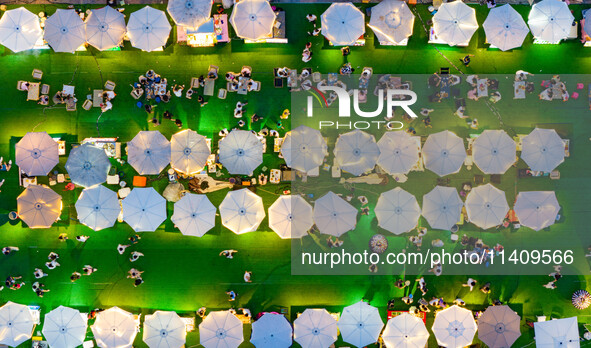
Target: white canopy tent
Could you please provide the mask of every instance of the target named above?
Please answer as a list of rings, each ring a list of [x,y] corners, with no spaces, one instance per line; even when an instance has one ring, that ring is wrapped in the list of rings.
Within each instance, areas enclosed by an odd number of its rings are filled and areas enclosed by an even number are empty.
[[[15,157],[15,162],[26,175],[31,176],[45,176],[59,163],[59,157],[58,146],[57,142],[53,139],[45,132],[29,132],[16,144]]]
[[[512,138],[508,136],[506,132],[502,130],[484,130],[474,141],[472,145],[472,151],[474,163],[486,174],[504,174],[516,161],[516,145]]]
[[[464,3],[460,0],[441,4],[437,12],[433,17],[433,25],[435,33],[439,39],[444,41],[451,46],[468,43],[478,28],[478,23],[476,17],[476,11]]]
[[[338,335],[337,330],[337,321],[324,309],[306,309],[294,322],[294,340],[303,348],[327,348],[336,341]]]
[[[207,144],[207,139],[193,130],[187,129],[173,135],[170,142],[171,150],[171,167],[176,170],[187,175],[191,175],[202,171],[206,164],[208,158],[211,153],[209,146]]]
[[[461,168],[467,155],[464,146],[463,140],[454,133],[447,130],[441,132],[430,134],[425,142],[422,150],[426,168],[441,176],[457,173]]]
[[[273,27],[276,17],[275,13],[267,0],[244,0],[235,4],[230,19],[230,21],[237,35],[242,38],[250,40],[258,40],[264,38],[272,33]]]
[[[429,337],[429,333],[426,328],[424,322],[419,318],[408,313],[404,313],[388,320],[387,324],[382,336],[386,348],[424,348],[426,345]]]
[[[186,341],[186,325],[176,312],[169,311],[157,311],[150,315],[146,315],[143,327],[143,341],[151,348],[183,348]]]
[[[256,348],[289,348],[292,344],[292,340],[293,330],[290,323],[289,323],[284,315],[280,314],[268,312],[264,314],[252,324],[252,333],[250,341]]]
[[[524,226],[531,228],[536,231],[543,229],[555,223],[560,207],[554,191],[528,191],[518,193],[514,207],[515,213],[520,223]]]
[[[62,197],[54,191],[45,186],[39,185],[29,185],[17,198],[17,211],[20,218],[27,224],[29,228],[50,228],[52,225],[60,216],[62,208]]]
[[[530,31],[522,16],[509,4],[504,5],[492,8],[483,24],[487,40],[490,44],[498,48],[503,51],[505,51],[520,47]]]
[[[141,175],[158,175],[170,162],[171,155],[170,142],[158,131],[140,131],[131,141],[127,143],[128,161],[131,166]]]
[[[428,222],[432,229],[437,229],[448,230],[455,224],[460,221],[460,216],[463,205],[463,203],[458,193],[456,188],[450,187],[437,186],[432,190],[423,196],[422,209],[422,214]]]
[[[153,232],[167,219],[166,204],[166,200],[152,187],[143,188],[141,187],[135,187],[122,201],[123,220],[133,228],[137,232]]]
[[[145,7],[132,13],[129,18],[127,26],[127,33],[133,47],[149,52],[162,48],[166,43],[170,33],[171,27],[165,12],[146,5]]]
[[[384,325],[379,313],[378,309],[363,301],[361,301],[344,308],[337,324],[343,341],[354,345],[357,347],[364,347],[373,343],[377,342],[380,334]]]
[[[7,10],[0,20],[0,43],[15,53],[27,50],[33,49],[35,45],[41,38],[43,33],[40,24],[39,17],[23,7],[20,7],[15,9]]]
[[[283,239],[294,238],[301,238],[305,236],[314,223],[312,206],[300,196],[294,195],[281,195],[269,208],[269,227],[278,235]]]
[[[240,130],[233,130],[219,142],[219,160],[224,167],[226,167],[230,174],[248,175],[250,176],[253,172],[263,161],[263,144],[257,136],[250,131]]]
[[[478,321],[478,338],[491,348],[502,348],[511,347],[515,341],[521,336],[520,327],[520,323],[521,319],[518,314],[509,307],[505,305],[500,306],[489,306],[479,318]]]
[[[321,15],[321,32],[333,45],[338,46],[353,45],[365,32],[365,16],[361,11],[350,2],[344,2],[342,3],[334,3]]]
[[[370,21],[368,25],[374,32],[381,43],[383,41],[397,44],[403,41],[412,35],[415,17],[406,3],[407,2],[396,0],[385,0],[371,8],[371,12]]]
[[[319,130],[302,125],[287,133],[281,147],[281,154],[284,158],[287,166],[299,171],[306,172],[316,169],[323,164],[325,158],[328,154],[326,142]]]
[[[539,348],[579,348],[580,344],[579,331],[578,326],[577,317],[569,317],[571,318],[557,319],[539,322],[534,322],[534,327],[536,347]]]
[[[84,23],[78,14],[74,9],[57,9],[55,13],[46,19],[44,29],[44,40],[52,47],[55,52],[63,52],[74,53],[86,40],[86,35]]]
[[[236,316],[229,311],[218,311],[209,313],[199,326],[200,344],[207,348],[218,348],[222,347],[227,348],[237,348],[243,341],[243,324]]]
[[[33,330],[35,323],[31,312],[28,306],[26,306],[9,301],[0,308],[0,344],[12,347],[17,347],[32,337]]]
[[[421,214],[421,210],[415,196],[397,186],[394,189],[381,193],[375,207],[375,212],[378,222],[378,226],[391,232],[397,235],[408,232],[416,227]]]
[[[66,163],[65,167],[69,175],[72,182],[77,185],[85,187],[89,187],[107,182],[107,176],[111,167],[111,164],[104,149],[95,146],[90,144],[83,144],[71,150]]]
[[[573,15],[565,2],[558,0],[543,0],[534,4],[529,14],[528,24],[534,37],[538,39],[551,43],[557,43],[569,36],[574,19]]]
[[[110,6],[106,6],[98,9],[92,9],[91,12],[85,22],[86,34],[86,39],[89,44],[100,50],[107,50],[119,46],[122,42],[127,30],[125,22],[124,14]]]
[[[209,20],[211,13],[213,1],[211,0],[169,0],[167,7],[167,11],[177,25],[185,27],[194,30]]]
[[[98,347],[132,348],[133,342],[137,334],[137,325],[132,314],[117,307],[112,307],[97,314],[95,322],[91,327],[92,332],[97,343]]]
[[[174,212],[171,218],[171,220],[179,229],[183,235],[201,237],[215,226],[216,208],[204,194],[199,194],[187,193],[178,201],[174,205]]]
[[[366,132],[359,130],[355,130],[350,132],[339,135],[335,145],[334,153],[335,157],[335,164],[343,170],[352,174],[352,175],[359,176],[366,172],[373,170],[376,164],[380,152],[374,136]]]
[[[340,197],[331,191],[315,201],[313,213],[315,223],[321,233],[338,237],[347,232],[354,229],[357,223],[357,209]]]
[[[222,224],[227,228],[237,234],[241,234],[256,231],[264,218],[265,214],[262,198],[246,188],[228,192],[226,196],[219,207]]]
[[[488,229],[502,224],[505,217],[509,210],[505,194],[505,192],[500,190],[489,183],[473,188],[467,195],[465,204],[469,221],[481,228]]]
[[[472,342],[475,334],[477,330],[477,326],[472,313],[470,310],[454,305],[437,313],[433,325],[432,330],[437,340],[439,346],[450,348],[459,348],[469,346]]]
[[[377,163],[382,169],[392,175],[401,173],[406,174],[416,165],[419,160],[419,147],[415,138],[412,137],[404,131],[392,131],[384,133],[384,134],[377,143],[380,152]],[[380,5],[384,3],[383,1]]]
[[[565,153],[565,143],[556,132],[554,129],[547,129],[535,128],[533,131],[522,139],[522,146],[521,157],[533,171],[551,172],[553,170],[564,161]]]
[[[121,212],[121,206],[118,199],[117,193],[101,185],[98,185],[93,187],[84,189],[76,202],[75,206],[79,222],[96,231],[111,227],[114,225]]]
[[[73,348],[81,346],[86,338],[87,326],[87,316],[80,313],[78,310],[62,306],[60,306],[46,314],[43,324],[42,332],[50,347],[55,348]]]

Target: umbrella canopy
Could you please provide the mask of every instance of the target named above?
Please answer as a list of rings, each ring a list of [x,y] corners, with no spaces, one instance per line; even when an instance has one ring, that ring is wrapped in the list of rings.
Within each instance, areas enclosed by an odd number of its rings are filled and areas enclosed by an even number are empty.
[[[65,52],[74,53],[78,47],[85,43],[86,37],[84,23],[78,14],[74,9],[57,9],[55,13],[47,18],[45,22],[44,40],[52,47],[55,52]]]
[[[422,209],[422,214],[428,222],[432,229],[437,229],[448,230],[455,224],[460,221],[460,216],[463,205],[463,203],[456,189],[457,188],[449,187],[437,186],[432,190],[423,196]]]
[[[337,340],[337,324],[335,319],[324,309],[306,309],[294,322],[294,340],[303,348],[327,348]]]
[[[144,323],[143,340],[150,348],[180,348],[184,346],[186,339],[186,327],[184,323],[177,313],[169,311],[156,311],[153,315],[146,315]]]
[[[117,193],[101,185],[88,188],[83,190],[75,204],[78,220],[83,224],[96,231],[111,227],[113,226],[121,211],[121,207],[118,198]]]
[[[167,219],[166,206],[166,200],[151,187],[147,188],[136,187],[122,200],[123,220],[133,228],[137,232],[153,232]]]
[[[368,26],[372,29],[380,41],[387,41],[393,43],[399,43],[412,35],[415,17],[412,13],[408,6],[404,1],[394,0],[386,0],[381,2],[377,5],[371,8],[371,12],[370,21]]]
[[[334,148],[335,160],[335,164],[345,171],[357,176],[372,170],[375,166],[380,152],[374,136],[366,132],[360,130],[356,130],[340,135],[337,140]]]
[[[53,223],[59,218],[62,208],[62,197],[51,189],[47,187],[39,185],[30,185],[17,197],[17,209],[19,217],[27,224],[29,228],[50,228]]]
[[[384,134],[377,143],[380,153],[376,163],[387,172],[392,175],[400,173],[407,174],[418,161],[419,159],[419,147],[416,140],[404,131],[393,131],[384,133]]]
[[[378,220],[378,226],[391,232],[397,235],[411,231],[417,225],[421,212],[420,208],[415,196],[397,186],[396,188],[380,194],[375,209],[375,213]]]
[[[250,341],[256,348],[289,348],[292,344],[292,329],[291,325],[287,320],[284,315],[273,313],[265,313],[264,315],[255,321],[252,325],[252,333]]]
[[[282,195],[269,207],[269,227],[283,239],[294,238],[300,238],[306,236],[308,232],[314,223],[312,206],[300,196]]]
[[[363,13],[350,2],[334,3],[321,15],[321,32],[334,46],[342,46],[354,44],[365,32],[365,17]]]
[[[39,17],[23,7],[20,7],[15,9],[7,10],[0,20],[0,43],[14,52],[21,52],[21,51],[33,49],[36,43],[42,36],[42,31],[40,24]]]
[[[107,176],[111,166],[111,164],[108,157],[103,149],[90,144],[84,144],[73,149],[68,157],[65,167],[73,183],[80,186],[88,187],[101,184],[107,181]]]
[[[469,346],[471,344],[477,329],[473,314],[470,310],[454,305],[437,313],[435,319],[432,329],[439,345],[443,347],[458,348]]]
[[[521,224],[531,228],[536,231],[540,230],[554,224],[560,208],[554,191],[531,191],[527,192],[520,192],[517,196],[514,208],[517,217]]]
[[[107,6],[99,9],[92,9],[90,14],[86,20],[85,24],[86,32],[86,39],[89,44],[100,50],[107,50],[119,46],[123,40],[126,32],[126,28],[124,14],[116,10],[112,6]]]
[[[42,332],[50,347],[57,348],[73,348],[81,346],[86,338],[87,324],[87,316],[81,314],[78,310],[62,306],[60,306],[45,315]]]
[[[302,125],[287,133],[281,147],[281,153],[288,167],[304,172],[307,172],[316,168],[323,164],[325,156],[328,154],[326,142],[319,130]]]
[[[15,162],[26,175],[31,176],[46,176],[55,166],[59,161],[58,145],[56,141],[51,138],[46,132],[29,132],[16,144],[15,157]]]
[[[490,44],[504,51],[510,50],[514,48],[521,47],[525,38],[529,32],[529,28],[520,14],[510,5],[508,4],[502,6],[492,8],[483,24],[487,40]]]
[[[379,313],[378,309],[365,302],[361,301],[344,308],[338,322],[338,328],[344,341],[359,347],[364,347],[373,343],[377,342],[380,334],[384,325]]]
[[[423,151],[425,163],[425,167],[430,170],[441,176],[457,173],[461,168],[466,156],[466,152],[463,140],[455,134],[447,130],[441,132],[430,134],[427,139],[423,147]]]
[[[489,306],[486,310],[478,319],[478,338],[491,348],[502,348],[511,347],[520,335],[520,316],[512,310],[509,306],[503,305],[501,306]]]
[[[179,201],[174,204],[174,212],[172,216],[171,221],[178,227],[182,234],[190,236],[202,237],[205,233],[215,226],[216,207],[209,200],[206,195],[187,193]]]
[[[556,132],[554,129],[544,129],[536,128],[529,134],[522,139],[522,148],[521,157],[526,163],[532,171],[537,171],[550,172],[553,170],[564,161],[565,153],[565,143]]]
[[[588,20],[586,18],[589,13],[590,12],[585,12],[585,15],[583,16],[585,20],[584,27],[583,25],[583,30],[585,33],[591,33],[591,20]],[[589,18],[591,19],[591,17]],[[588,35],[590,34],[586,34]]]
[[[534,4],[529,14],[528,24],[534,37],[552,43],[557,43],[562,40],[567,38],[570,32],[574,17],[570,11],[567,4],[559,0],[544,0]]]
[[[478,28],[475,9],[471,8],[460,0],[457,0],[452,2],[444,3],[440,6],[437,12],[433,17],[433,25],[435,33],[439,39],[444,41],[451,46],[462,44],[469,42],[471,38]]]
[[[579,348],[580,344],[579,331],[578,326],[577,317],[569,317],[571,318],[557,319],[540,322],[534,322],[534,327],[536,346],[538,348],[555,348],[559,347],[566,348]]]
[[[163,47],[166,43],[170,33],[171,27],[164,11],[153,8],[149,6],[145,6],[145,7],[131,14],[127,26],[127,33],[133,47],[149,52]]]
[[[338,237],[347,232],[355,228],[357,221],[357,210],[349,203],[331,191],[315,201],[313,213],[315,223],[321,233],[331,235]]]
[[[429,335],[424,323],[420,318],[407,313],[403,313],[390,319],[387,324],[382,337],[387,348],[424,348],[427,343]]]
[[[273,27],[275,21],[276,15],[271,6],[267,0],[244,0],[235,4],[230,18],[230,22],[235,30],[237,36],[250,40],[258,40],[263,38],[272,33]]]
[[[0,308],[0,344],[7,345],[11,347],[16,347],[31,338],[35,323],[30,310],[27,306],[15,303],[9,301]]]
[[[98,347],[109,348],[131,348],[134,340],[137,334],[136,323],[132,314],[117,307],[112,307],[97,314],[95,322],[91,327],[95,339],[97,343]]]
[[[486,174],[502,174],[506,172],[516,160],[516,143],[502,130],[484,130],[474,141],[472,145],[473,155],[473,159],[476,165]]]
[[[244,188],[236,191],[229,191],[219,207],[222,224],[227,228],[237,234],[251,232],[257,230],[265,215],[262,198],[257,195],[248,189]]]
[[[465,204],[468,217],[468,220],[479,227],[486,229],[502,224],[505,217],[509,210],[505,194],[505,192],[500,190],[489,183],[473,188],[467,195]]]
[[[131,141],[127,143],[128,161],[140,175],[158,175],[170,162],[171,155],[170,142],[158,131],[140,131]]]
[[[210,17],[212,6],[212,0],[169,0],[167,7],[167,11],[177,25],[185,27],[194,30],[206,22]]]
[[[173,135],[171,139],[171,167],[174,169],[187,175],[191,175],[202,171],[206,164],[208,158],[211,153],[205,137],[190,129],[187,129]]]
[[[222,165],[225,166],[230,174],[248,175],[252,175],[253,171],[262,163],[263,157],[263,145],[257,136],[250,131],[238,130],[232,130],[227,136],[220,141],[219,146],[219,159]]]
[[[221,347],[228,348],[237,348],[243,341],[243,324],[235,315],[228,311],[218,311],[209,313],[199,326],[200,344],[207,348],[217,348]]]

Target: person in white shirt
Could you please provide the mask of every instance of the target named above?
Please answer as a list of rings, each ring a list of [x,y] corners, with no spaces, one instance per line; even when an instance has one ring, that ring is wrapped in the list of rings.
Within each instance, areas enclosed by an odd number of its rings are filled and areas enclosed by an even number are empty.
[[[248,271],[245,271],[244,276],[244,281],[248,283],[252,282],[251,280],[252,272]]]
[[[88,240],[89,236],[81,235],[76,237],[76,240],[82,243],[86,242]]]
[[[307,20],[315,26],[316,26],[316,24],[317,16],[313,14],[307,14],[306,16]]]
[[[477,281],[471,278],[469,278],[466,283],[467,284],[462,284],[463,287],[469,287],[471,292],[472,291],[473,291],[474,286],[476,285]]]

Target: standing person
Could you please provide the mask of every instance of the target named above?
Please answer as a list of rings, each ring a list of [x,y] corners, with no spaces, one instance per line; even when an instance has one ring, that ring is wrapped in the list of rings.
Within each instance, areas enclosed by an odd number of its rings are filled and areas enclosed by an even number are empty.
[[[249,271],[245,271],[244,276],[244,281],[248,283],[249,283],[253,282],[251,280],[252,272]]]
[[[124,245],[120,244],[117,246],[117,250],[121,255],[124,254],[125,250],[131,245]]]
[[[76,237],[76,240],[79,242],[84,243],[88,240],[89,236],[81,235],[80,235]]]
[[[199,95],[198,98],[198,102],[202,108],[204,106],[209,103],[206,101],[205,100],[203,96],[201,95]]]
[[[62,233],[58,236],[58,240],[61,242],[64,242],[69,239],[66,233]]]
[[[48,259],[51,261],[56,260],[60,257],[59,256],[58,254],[54,252],[50,252],[48,256]]]
[[[141,238],[138,234],[136,234],[134,235],[130,237],[129,236],[129,241],[133,244],[137,244]]]
[[[138,260],[141,256],[144,256],[144,254],[140,252],[136,251],[133,251],[131,254],[130,258],[130,262],[134,262]]]
[[[557,287],[555,283],[555,281],[550,281],[550,282],[542,286],[548,289],[556,289]]]
[[[145,282],[143,280],[141,277],[139,277],[134,280],[134,287],[137,287]]]
[[[71,276],[70,277],[71,282],[74,282],[80,279],[81,278],[81,274],[78,272],[73,272]]]
[[[43,270],[39,268],[35,268],[34,273],[35,278],[38,279],[48,276],[48,274],[43,272]]]
[[[7,246],[7,247],[2,248],[2,252],[4,255],[8,255],[12,252],[20,251],[18,247],[11,246]]]
[[[45,263],[46,267],[51,270],[55,269],[57,267],[61,265],[55,259]]]
[[[310,13],[306,15],[307,20],[316,27],[316,24],[317,16],[313,14]]]
[[[237,294],[232,290],[228,291],[226,293],[229,297],[228,301],[235,301],[235,300],[237,296]]]
[[[468,287],[470,288],[470,292],[473,291],[474,286],[476,286],[477,281],[472,278],[469,278],[465,284],[462,284],[463,287]]]
[[[133,268],[128,271],[128,275],[127,278],[135,279],[139,278],[144,271],[140,271],[134,268]]]
[[[471,62],[471,57],[475,57],[474,56],[473,54],[469,54],[460,59],[460,60],[465,67],[468,67]]]
[[[82,269],[84,273],[84,275],[88,276],[97,271],[97,269],[90,265],[85,265]]]
[[[202,319],[204,319],[206,314],[207,308],[203,306],[204,307],[199,308],[196,313],[198,317],[199,316]]]
[[[426,117],[429,116],[430,113],[434,111],[434,109],[422,108],[420,112],[421,114],[422,115]]]
[[[233,255],[238,252],[237,250],[229,249],[228,250],[224,250],[219,253],[219,256],[224,256],[229,259],[233,259]]]
[[[239,308],[239,310],[241,310],[243,314],[246,318],[251,318],[252,316],[251,311],[249,309],[245,308]]]

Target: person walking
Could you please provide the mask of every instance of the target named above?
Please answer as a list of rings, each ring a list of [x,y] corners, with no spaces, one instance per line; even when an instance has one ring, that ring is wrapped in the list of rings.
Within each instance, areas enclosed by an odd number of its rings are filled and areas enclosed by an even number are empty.
[[[131,254],[130,258],[130,262],[134,262],[138,260],[141,256],[144,256],[144,254],[140,252],[136,251],[133,251]]]

